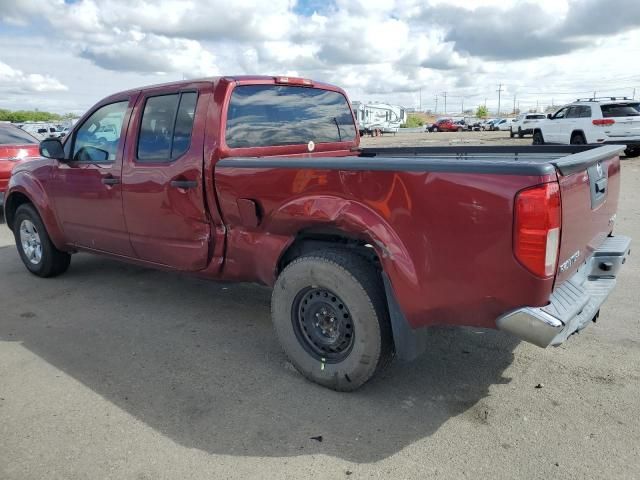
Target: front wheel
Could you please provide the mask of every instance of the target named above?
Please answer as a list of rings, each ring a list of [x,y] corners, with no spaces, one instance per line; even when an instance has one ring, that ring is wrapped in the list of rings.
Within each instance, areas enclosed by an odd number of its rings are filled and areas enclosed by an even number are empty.
[[[15,241],[20,257],[26,268],[35,275],[42,277],[52,277],[63,273],[68,269],[70,262],[70,254],[60,251],[54,246],[38,213],[31,204],[23,204],[17,209],[13,226]]]
[[[510,138],[514,138],[515,134],[511,128],[510,131]]]
[[[542,133],[538,130],[535,130],[533,134],[533,139],[532,144],[535,145],[543,145],[544,143],[544,141]]]
[[[386,306],[384,290],[376,269],[362,256],[337,249],[314,252],[292,261],[278,277],[272,295],[272,318],[276,333],[285,352],[296,369],[309,380],[337,391],[351,391],[357,389],[388,364],[394,354],[391,329]]]

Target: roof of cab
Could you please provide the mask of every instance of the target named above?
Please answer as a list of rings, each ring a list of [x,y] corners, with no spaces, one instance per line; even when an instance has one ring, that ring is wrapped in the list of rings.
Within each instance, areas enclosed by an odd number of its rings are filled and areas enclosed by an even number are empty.
[[[217,83],[221,78],[231,82],[250,83],[254,81],[261,83],[268,82],[276,83],[276,79],[284,76],[248,75],[234,75],[226,76],[208,77],[189,79],[157,84],[148,85],[117,92],[102,99],[99,103],[103,103],[115,97],[130,93],[150,90],[158,88],[173,87],[178,88],[192,86],[199,83]],[[312,80],[313,84],[305,87],[308,88],[320,87],[319,88],[343,92],[343,89],[334,85]]]

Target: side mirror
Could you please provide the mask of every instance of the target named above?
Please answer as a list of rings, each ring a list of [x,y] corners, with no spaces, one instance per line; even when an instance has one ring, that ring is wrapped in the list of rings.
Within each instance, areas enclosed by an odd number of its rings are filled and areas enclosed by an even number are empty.
[[[40,143],[39,150],[41,156],[48,158],[59,160],[65,160],[65,155],[64,150],[62,144],[58,138],[49,138],[44,140]]]
[[[547,114],[547,119],[552,119],[552,114],[548,113],[550,114]]]

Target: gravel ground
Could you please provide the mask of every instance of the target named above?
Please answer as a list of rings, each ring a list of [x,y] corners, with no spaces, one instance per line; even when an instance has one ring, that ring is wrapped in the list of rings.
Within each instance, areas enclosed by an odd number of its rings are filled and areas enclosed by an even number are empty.
[[[88,255],[75,255],[69,273],[52,281],[29,276],[18,259],[9,230],[0,227],[0,479],[96,479],[305,478],[577,478],[619,479],[640,478],[640,338],[637,293],[640,289],[640,267],[633,256],[621,273],[619,285],[603,308],[600,321],[559,348],[543,350],[494,331],[434,329],[427,353],[412,364],[398,364],[354,394],[339,394],[308,383],[293,371],[276,343],[269,320],[269,290],[258,286],[223,284],[131,266]],[[625,160],[617,231],[640,238],[640,160]],[[531,141],[510,139],[499,133],[441,133],[388,136],[363,140],[366,145],[408,145],[473,141],[493,144]]]

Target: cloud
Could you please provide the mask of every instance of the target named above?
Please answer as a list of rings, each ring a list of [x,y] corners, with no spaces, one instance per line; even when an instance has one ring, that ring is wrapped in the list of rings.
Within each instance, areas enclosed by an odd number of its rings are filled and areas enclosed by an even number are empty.
[[[80,56],[89,60],[101,67],[108,70],[147,73],[164,73],[171,72],[180,73],[190,78],[216,75],[221,74],[215,62],[215,57],[198,42],[193,40],[179,39],[137,32],[128,32],[123,34],[116,35],[113,42],[102,44],[86,45],[80,52]]]
[[[66,91],[68,88],[58,80],[52,76],[33,73],[24,73],[23,71],[13,68],[9,65],[0,61],[0,91],[12,93],[37,93]]]

